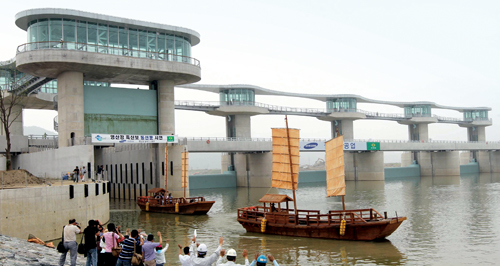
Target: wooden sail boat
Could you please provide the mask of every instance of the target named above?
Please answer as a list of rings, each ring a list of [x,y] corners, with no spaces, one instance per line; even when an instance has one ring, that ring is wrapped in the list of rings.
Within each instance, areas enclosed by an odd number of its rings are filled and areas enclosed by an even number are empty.
[[[199,215],[206,214],[211,208],[215,201],[206,201],[204,197],[194,197],[186,198],[186,188],[188,184],[189,154],[185,147],[182,155],[181,178],[182,182],[181,186],[184,188],[184,197],[180,198],[174,198],[170,199],[168,198],[167,183],[167,175],[165,174],[165,188],[154,188],[148,191],[149,196],[144,196],[138,197],[137,202],[138,206],[144,211],[177,214],[188,214]],[[165,173],[168,173],[167,168],[168,160],[167,146],[165,149]]]
[[[299,158],[299,131],[295,129],[288,129],[288,122],[285,129],[273,129],[273,162],[272,187],[293,190],[293,199],[286,195],[274,194],[266,194],[258,201],[263,203],[263,206],[253,206],[238,209],[238,222],[249,232],[281,235],[288,236],[348,240],[363,240],[367,241],[385,238],[394,232],[407,217],[401,217],[387,218],[387,214],[382,215],[374,209],[364,209],[346,210],[344,201],[345,187],[343,148],[343,136],[330,140],[326,144],[327,180],[327,196],[342,196],[343,210],[332,210],[324,215],[317,210],[298,210],[296,204],[297,200],[295,194],[298,182]],[[289,202],[294,202],[294,209],[289,209]]]

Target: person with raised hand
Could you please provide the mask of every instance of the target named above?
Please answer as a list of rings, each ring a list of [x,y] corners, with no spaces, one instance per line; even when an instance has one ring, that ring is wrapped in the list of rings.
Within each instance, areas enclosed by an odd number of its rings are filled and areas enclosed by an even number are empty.
[[[249,266],[263,266],[267,265],[267,260],[271,261],[272,262],[274,266],[279,266],[279,265],[275,259],[271,254],[268,254],[267,259],[265,255],[261,255],[257,252],[255,255],[255,258]]]
[[[223,258],[225,254],[225,250],[223,249],[222,249],[220,254],[220,258],[218,260],[216,264],[218,266],[243,266],[235,263],[237,255],[236,251],[233,249],[228,250],[226,258],[227,258],[228,262],[223,264],[222,261]],[[245,266],[249,266],[248,253],[249,252],[245,249],[244,249],[242,254],[245,259]]]
[[[191,262],[193,266],[209,266],[216,262],[220,255],[220,252],[222,248],[223,242],[223,237],[219,237],[219,244],[218,248],[214,251],[214,253],[207,257],[206,258],[207,250],[207,246],[204,244],[200,244],[197,248],[197,257],[194,251],[197,245],[196,244],[196,236],[193,236],[192,240],[192,244],[190,246],[190,254]]]

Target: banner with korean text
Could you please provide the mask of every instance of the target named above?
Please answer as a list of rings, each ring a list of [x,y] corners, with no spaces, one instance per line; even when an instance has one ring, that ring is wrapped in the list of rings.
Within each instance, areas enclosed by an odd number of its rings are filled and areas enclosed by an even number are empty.
[[[92,134],[92,144],[102,144],[125,143],[178,143],[178,135],[141,135],[119,134]]]

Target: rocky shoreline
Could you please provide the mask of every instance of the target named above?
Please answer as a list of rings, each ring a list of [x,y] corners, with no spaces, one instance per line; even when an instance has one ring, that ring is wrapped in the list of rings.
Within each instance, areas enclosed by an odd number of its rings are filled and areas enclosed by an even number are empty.
[[[60,254],[56,249],[51,248],[41,245],[32,243],[22,239],[0,235],[0,265],[11,266],[23,265],[36,266],[47,266],[58,265]],[[79,254],[77,260],[77,265],[85,265],[86,261],[86,258]],[[68,252],[65,265],[70,265],[70,257]],[[58,242],[53,242],[56,247]]]

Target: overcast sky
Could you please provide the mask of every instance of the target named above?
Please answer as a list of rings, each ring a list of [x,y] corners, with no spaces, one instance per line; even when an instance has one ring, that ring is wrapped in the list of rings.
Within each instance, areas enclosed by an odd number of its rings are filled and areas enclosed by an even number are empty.
[[[397,101],[430,101],[449,106],[486,106],[494,108],[489,115],[493,120],[494,125],[486,129],[487,140],[499,140],[500,130],[496,123],[500,117],[498,109],[500,77],[500,1],[462,1],[458,0],[406,1],[352,1],[164,1],[36,1],[26,0],[21,2],[6,1],[0,10],[1,35],[0,50],[0,61],[14,57],[17,46],[26,42],[26,33],[15,26],[14,15],[25,9],[47,7],[68,8],[189,28],[201,33],[201,43],[192,48],[192,56],[200,60],[202,68],[202,84],[250,84],[281,91],[326,94],[356,94],[373,99]],[[176,133],[181,136],[225,136],[224,118],[193,111],[176,111]],[[394,122],[373,120],[354,122],[355,139],[408,139],[407,127]],[[330,123],[307,117],[290,117],[290,127],[301,128],[301,138],[326,138],[330,136]],[[456,125],[430,124],[429,137],[436,140],[466,140],[466,129]],[[325,103],[312,100],[257,95],[256,102],[295,107],[325,108]],[[271,137],[270,128],[284,125],[282,116],[267,116],[252,117],[252,137]],[[52,129],[52,120],[56,113],[52,111],[25,111],[24,126],[34,125]],[[218,95],[183,89],[176,89],[176,99],[183,100],[218,101]],[[402,108],[372,104],[358,104],[358,108],[370,111],[404,113]],[[456,111],[433,109],[433,114],[459,118],[463,115]]]

